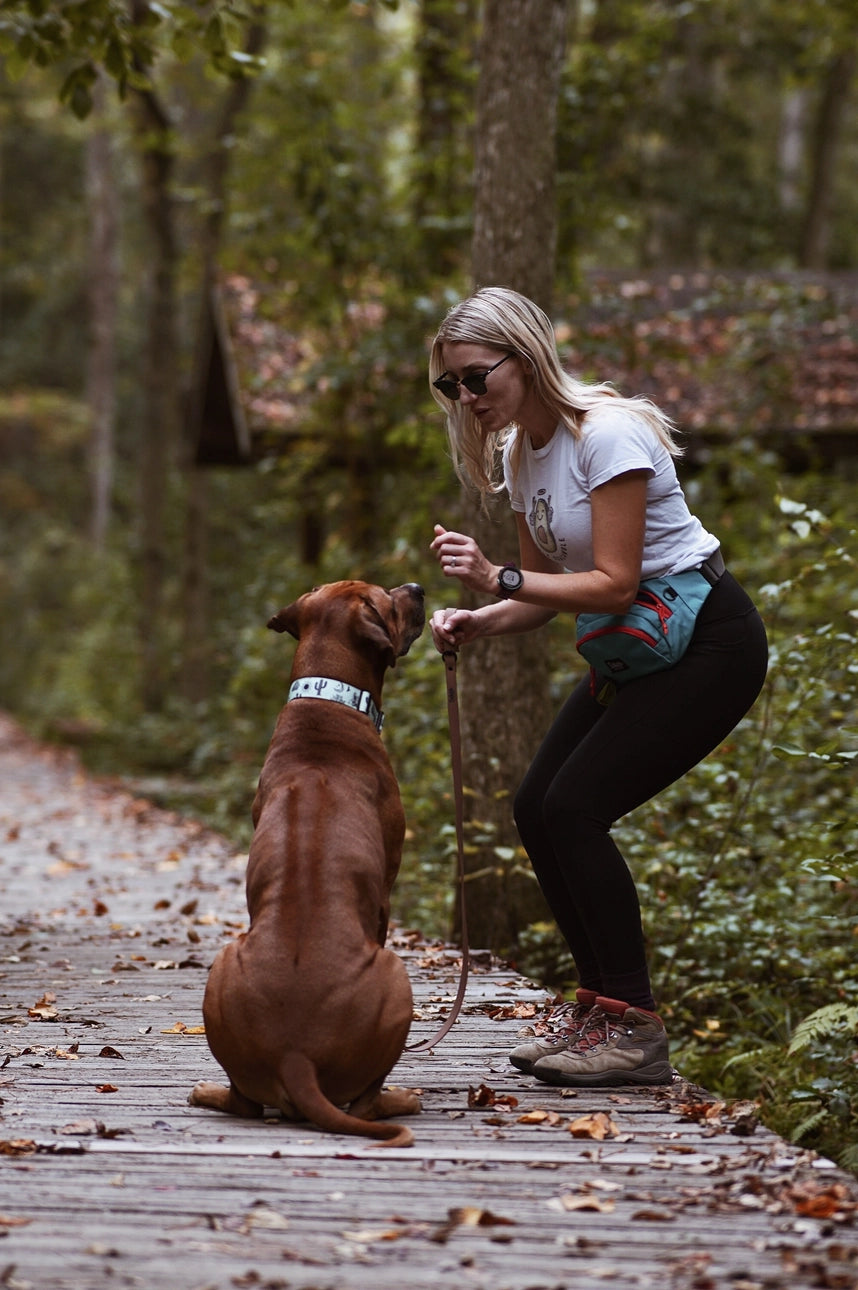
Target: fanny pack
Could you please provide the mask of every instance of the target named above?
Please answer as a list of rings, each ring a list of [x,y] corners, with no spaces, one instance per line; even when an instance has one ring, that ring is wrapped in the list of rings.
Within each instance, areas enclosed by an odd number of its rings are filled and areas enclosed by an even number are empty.
[[[701,568],[663,577],[648,578],[641,583],[632,606],[625,615],[582,613],[576,617],[576,648],[597,675],[619,685],[657,671],[673,667],[681,658],[689,645],[700,609],[724,570],[723,560],[718,551]]]

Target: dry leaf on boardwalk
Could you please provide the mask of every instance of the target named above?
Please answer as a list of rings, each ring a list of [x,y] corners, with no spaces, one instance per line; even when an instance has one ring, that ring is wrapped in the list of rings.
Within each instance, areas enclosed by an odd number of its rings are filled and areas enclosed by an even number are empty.
[[[28,1010],[28,1016],[33,1019],[44,1021],[53,1021],[57,1019],[58,1015],[57,1009],[53,1006],[56,1001],[56,996],[52,993],[48,991]]]
[[[255,1204],[246,1217],[240,1229],[242,1233],[246,1234],[255,1229],[271,1231],[283,1231],[289,1228],[289,1220],[282,1214],[263,1203]]]
[[[472,1109],[477,1109],[498,1106],[514,1109],[518,1104],[518,1099],[512,1095],[502,1094],[496,1094],[494,1090],[485,1084],[482,1084],[476,1089],[469,1085],[468,1096],[468,1106]]]
[[[13,1140],[0,1140],[0,1155],[17,1156],[30,1155],[35,1153],[37,1149],[35,1141],[31,1139],[15,1139]]]
[[[840,1221],[850,1218],[858,1211],[858,1205],[850,1199],[849,1192],[843,1184],[835,1183],[825,1186],[821,1186],[812,1182],[808,1182],[788,1188],[787,1196],[797,1214],[816,1219],[836,1219]]]
[[[727,1130],[736,1136],[750,1136],[759,1124],[759,1104],[754,1101],[740,1100],[729,1104],[721,1101],[682,1102],[676,1107],[681,1119],[701,1124],[716,1132]]]
[[[615,1201],[611,1199],[602,1200],[596,1196],[585,1194],[564,1193],[555,1201],[549,1201],[549,1206],[553,1208],[557,1207],[566,1212],[583,1211],[601,1213],[613,1213],[615,1209]]]
[[[569,1131],[575,1138],[587,1138],[603,1142],[606,1138],[615,1138],[619,1136],[620,1130],[614,1121],[605,1112],[597,1112],[592,1115],[578,1117],[569,1124]]]
[[[475,1207],[470,1206],[449,1209],[447,1220],[432,1234],[431,1239],[436,1242],[445,1243],[455,1229],[462,1226],[469,1227],[515,1226],[515,1221],[495,1214],[490,1211]]]
[[[537,1108],[518,1117],[516,1122],[526,1124],[538,1124],[543,1123],[547,1124],[551,1127],[557,1127],[562,1126],[565,1122],[565,1118],[558,1113],[553,1111],[547,1111],[541,1108]]]
[[[379,1242],[390,1242],[395,1241],[410,1233],[405,1229],[360,1229],[362,1230],[344,1231],[342,1235],[346,1239],[359,1244],[373,1244]]]

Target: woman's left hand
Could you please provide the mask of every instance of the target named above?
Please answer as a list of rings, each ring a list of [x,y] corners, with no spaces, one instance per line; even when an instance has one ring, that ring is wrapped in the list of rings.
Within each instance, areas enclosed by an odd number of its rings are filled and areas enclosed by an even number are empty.
[[[471,590],[491,594],[496,591],[497,568],[488,561],[473,538],[436,524],[434,528],[435,536],[429,548],[434,553],[446,577],[457,578]]]

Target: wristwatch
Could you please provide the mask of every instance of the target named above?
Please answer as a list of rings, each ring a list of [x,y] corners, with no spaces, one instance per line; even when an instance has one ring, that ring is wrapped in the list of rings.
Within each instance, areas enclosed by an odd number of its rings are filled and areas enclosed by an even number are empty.
[[[521,590],[523,583],[523,574],[514,563],[506,563],[501,568],[497,578],[498,596],[503,599],[509,598]]]

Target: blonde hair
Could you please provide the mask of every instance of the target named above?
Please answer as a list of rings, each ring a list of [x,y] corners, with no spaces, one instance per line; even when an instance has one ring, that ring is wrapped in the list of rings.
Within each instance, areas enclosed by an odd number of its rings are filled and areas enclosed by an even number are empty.
[[[464,482],[473,484],[483,496],[502,491],[504,486],[501,466],[504,446],[519,428],[513,423],[494,435],[484,432],[472,412],[472,405],[446,399],[431,383],[445,372],[441,350],[444,343],[461,342],[481,345],[518,356],[532,372],[535,394],[573,436],[580,439],[585,414],[608,401],[646,421],[672,457],[681,455],[681,449],[674,439],[672,421],[653,403],[643,396],[623,397],[608,383],[587,384],[576,379],[561,367],[551,320],[538,306],[521,294],[505,287],[483,287],[451,309],[440,326],[432,344],[429,365],[429,378],[432,395],[445,413],[452,457],[457,476]],[[521,451],[521,437],[512,446],[511,467],[515,478]]]

